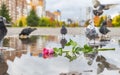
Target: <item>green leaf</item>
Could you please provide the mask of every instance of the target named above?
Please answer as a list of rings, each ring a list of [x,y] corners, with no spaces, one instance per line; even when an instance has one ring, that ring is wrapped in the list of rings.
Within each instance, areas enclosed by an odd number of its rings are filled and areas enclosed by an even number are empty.
[[[69,58],[70,62],[78,58],[77,57],[75,54],[74,57],[73,55],[70,59]]]
[[[57,53],[59,49],[57,48],[53,48],[54,52]]]
[[[83,53],[88,53],[92,52],[92,50],[86,49],[85,50],[84,48]]]
[[[78,54],[79,54],[80,51],[82,51],[82,48],[78,47],[76,48],[75,49],[75,53]]]
[[[77,43],[70,39],[70,42],[73,47],[77,46]]]
[[[71,57],[69,54],[69,52],[66,52],[65,58],[66,56],[69,60]]]
[[[77,46],[77,43],[70,39],[70,41],[64,46],[73,46],[73,47]]]
[[[86,43],[84,46],[85,49],[89,49],[89,47]]]
[[[77,47],[73,46],[72,50],[73,50]]]
[[[54,56],[57,57],[58,55],[58,48],[53,48],[54,52]]]
[[[67,42],[65,46],[70,46],[71,44],[69,41],[68,44]]]
[[[58,48],[54,48],[53,47],[54,51],[58,51]]]
[[[93,51],[92,47],[88,46],[89,45],[84,45],[83,53],[88,53],[93,52]]]
[[[58,55],[62,56],[62,48],[59,48],[59,52]]]
[[[75,52],[75,47],[73,47],[72,49],[73,55]]]

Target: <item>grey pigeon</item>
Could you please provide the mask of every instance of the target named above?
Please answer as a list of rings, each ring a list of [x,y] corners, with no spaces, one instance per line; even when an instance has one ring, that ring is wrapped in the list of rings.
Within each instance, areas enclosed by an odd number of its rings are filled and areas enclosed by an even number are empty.
[[[90,40],[94,40],[100,36],[98,36],[97,29],[95,27],[93,22],[91,21],[89,21],[89,25],[87,26],[86,31],[85,33],[87,38]]]
[[[103,11],[103,10],[107,10],[120,4],[102,4],[97,0],[93,0],[93,5],[95,9],[96,7],[96,10],[93,10],[93,12],[95,16],[99,16],[102,15]]]
[[[0,42],[2,47],[2,44],[3,40],[7,33],[7,29],[5,25],[6,19],[4,17],[0,16]]]
[[[101,34],[105,35],[109,32],[111,31],[108,29],[107,28],[107,22],[105,21],[103,21],[99,30]]]
[[[20,39],[21,37],[22,36],[27,36],[26,39],[35,29],[36,31],[36,28],[32,28],[28,27],[30,28],[24,28],[19,35]]]
[[[65,26],[63,24],[62,27],[60,31],[62,35],[66,35],[67,34],[67,30]]]
[[[101,4],[99,0],[93,0],[93,4],[94,8],[97,8],[98,6],[98,10],[107,10],[117,5],[120,5],[118,4]]]

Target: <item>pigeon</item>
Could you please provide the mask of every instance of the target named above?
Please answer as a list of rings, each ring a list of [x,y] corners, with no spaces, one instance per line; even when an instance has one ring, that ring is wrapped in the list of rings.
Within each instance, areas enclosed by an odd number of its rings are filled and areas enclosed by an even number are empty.
[[[99,16],[103,14],[103,11],[93,10],[93,14],[96,16]]]
[[[93,12],[95,16],[99,16],[102,15],[104,9],[105,10],[109,10],[109,9],[118,5],[120,4],[102,4],[97,0],[93,0],[93,8],[94,6],[95,10],[93,10]]]
[[[66,35],[67,34],[67,30],[65,26],[63,24],[62,27],[60,31],[62,35]]]
[[[19,35],[20,38],[28,38],[29,35],[35,30],[37,29],[35,28],[29,28],[31,27],[23,29]]]
[[[4,17],[0,16],[0,41],[1,45],[0,43],[1,47],[2,47],[3,40],[7,33],[7,29],[5,25],[6,19]]]
[[[109,32],[111,31],[108,29],[107,28],[107,22],[105,21],[103,21],[101,25],[99,30],[101,34],[105,35]]]
[[[93,0],[93,4],[94,8],[97,8],[97,6],[99,10],[107,10],[117,5],[120,5],[116,3],[117,4],[101,4],[100,1],[96,0]]]
[[[90,40],[94,40],[94,42],[96,38],[99,38],[97,31],[97,29],[96,29],[92,20],[91,21],[90,19],[89,24],[86,29],[85,33],[87,38]]]

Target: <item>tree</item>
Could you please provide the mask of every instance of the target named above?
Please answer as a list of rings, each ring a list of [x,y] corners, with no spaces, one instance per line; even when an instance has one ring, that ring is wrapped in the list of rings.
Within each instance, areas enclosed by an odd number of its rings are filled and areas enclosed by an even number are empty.
[[[23,25],[23,23],[21,19],[19,22],[19,26],[22,27]]]
[[[118,15],[117,15],[112,19],[112,23],[114,27],[119,27],[120,25],[120,14]]]
[[[30,12],[30,13],[27,17],[27,22],[28,26],[38,26],[39,24],[39,18],[36,13],[34,9],[33,8]]]
[[[3,3],[2,4],[0,10],[0,16],[1,16],[5,17],[7,22],[9,23],[11,20],[9,13],[9,10],[8,10],[6,5]]]
[[[42,17],[41,19],[40,17],[39,26],[43,27],[46,26],[44,27],[49,27],[50,25],[50,19],[45,17]]]
[[[18,20],[19,26],[26,27],[27,26],[26,17],[27,16],[21,16],[19,20],[18,18],[19,22]],[[21,25],[20,23],[21,21]]]
[[[104,20],[104,17],[102,15],[100,18],[100,21],[98,26],[102,26],[101,25]]]

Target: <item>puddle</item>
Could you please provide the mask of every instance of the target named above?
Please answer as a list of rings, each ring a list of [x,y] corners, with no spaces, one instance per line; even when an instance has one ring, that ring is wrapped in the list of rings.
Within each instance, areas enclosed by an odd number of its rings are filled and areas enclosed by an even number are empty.
[[[120,75],[120,60],[119,62],[120,54],[120,46],[119,37],[112,37],[110,41],[104,42],[102,42],[102,46],[100,47],[107,48],[114,48],[117,50],[113,51],[105,51],[95,52],[92,54],[83,54],[80,56],[75,60],[71,62],[69,62],[69,60],[63,56],[47,59],[42,58],[42,49],[45,47],[51,48],[56,47],[62,47],[69,50],[71,48],[67,47],[64,47],[64,45],[65,43],[71,39],[75,41],[82,46],[87,43],[88,43],[88,39],[85,36],[81,35],[76,35],[74,36],[70,35],[66,35],[64,39],[60,36],[53,36],[49,35],[47,36],[43,36],[37,35],[39,36],[30,36],[29,38],[25,39],[19,39],[19,37],[15,36],[10,36],[5,38],[3,44],[4,47],[9,48],[9,50],[2,50],[3,53],[1,54],[0,68],[0,75],[4,74],[15,75],[66,75],[104,75],[108,74],[109,75]],[[2,66],[5,66],[3,69]],[[13,49],[15,50],[12,50]]]

